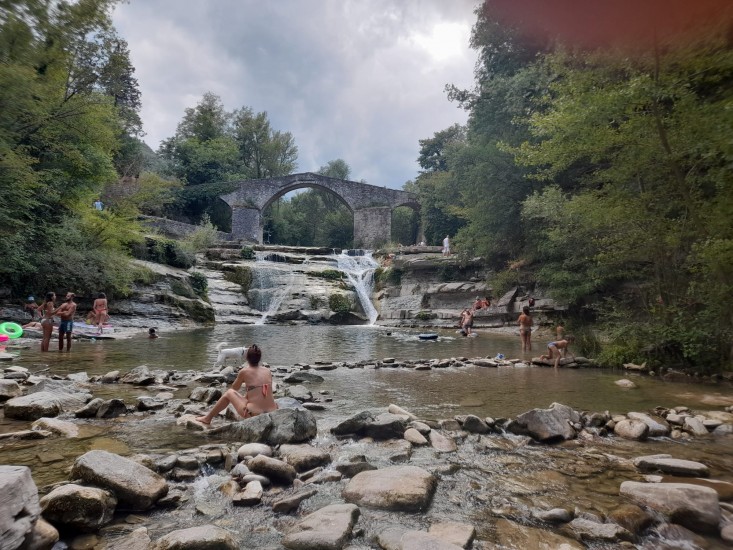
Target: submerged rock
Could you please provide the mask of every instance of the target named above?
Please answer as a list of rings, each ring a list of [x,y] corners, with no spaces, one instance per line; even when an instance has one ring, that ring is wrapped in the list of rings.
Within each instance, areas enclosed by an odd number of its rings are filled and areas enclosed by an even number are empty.
[[[332,504],[324,507],[308,515],[295,525],[289,534],[285,536],[282,542],[283,546],[292,550],[341,550],[351,536],[353,528],[360,514],[359,508],[352,504]]]

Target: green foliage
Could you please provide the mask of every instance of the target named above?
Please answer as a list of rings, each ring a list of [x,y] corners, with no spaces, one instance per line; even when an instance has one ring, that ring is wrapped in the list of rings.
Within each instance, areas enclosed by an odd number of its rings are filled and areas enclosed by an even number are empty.
[[[182,247],[193,254],[202,252],[211,247],[217,241],[218,237],[217,230],[211,222],[209,218],[208,214],[204,213],[197,229],[187,236],[182,243]]]
[[[132,251],[133,256],[138,259],[186,269],[192,267],[195,262],[195,256],[183,247],[179,242],[174,240],[156,236],[146,236],[143,243],[133,246]]]
[[[392,267],[380,267],[375,270],[374,277],[377,288],[381,289],[386,286],[400,286],[403,273],[402,270]]]
[[[416,314],[415,314],[414,318],[418,320],[425,321],[430,320],[436,318],[437,315],[428,311],[421,311]]]
[[[452,264],[445,264],[439,268],[438,272],[438,276],[439,280],[444,282],[448,282],[460,279],[461,274],[460,269],[456,266]]]
[[[309,299],[310,307],[313,310],[319,309],[322,305],[323,301],[321,297],[316,295],[311,295]]]
[[[186,109],[175,135],[163,141],[159,153],[167,163],[167,169],[172,176],[183,182],[187,188],[177,193],[176,202],[171,211],[192,220],[199,220],[204,212],[208,212],[217,226],[224,230],[228,221],[218,214],[216,206],[219,195],[232,191],[233,187],[227,183],[238,179],[267,178],[290,174],[296,168],[297,148],[291,133],[272,130],[266,112],[256,113],[248,106],[231,112],[226,111],[220,97],[208,91],[196,107]]]
[[[410,245],[417,244],[419,228],[419,217],[417,212],[411,208],[407,207],[399,207],[392,210],[391,231],[391,240],[399,244]]]
[[[256,256],[254,249],[251,247],[246,246],[242,248],[241,253],[240,253],[242,258],[246,260],[253,260],[257,257]]]
[[[348,297],[342,294],[334,293],[329,296],[328,302],[330,310],[336,313],[342,314],[347,313],[351,311],[352,305]]]
[[[183,281],[176,279],[170,280],[171,291],[175,294],[181,296],[191,299],[194,299],[198,297],[191,286],[188,281]]]
[[[208,285],[208,281],[206,277],[203,273],[199,272],[191,272],[189,275],[189,283],[193,290],[197,296],[203,299],[207,299]]]
[[[281,198],[274,201],[264,210],[265,223],[264,228],[267,242],[300,246],[321,246],[333,248],[350,248],[353,242],[353,216],[349,210],[337,196],[330,192],[318,189],[311,189],[290,198]]]

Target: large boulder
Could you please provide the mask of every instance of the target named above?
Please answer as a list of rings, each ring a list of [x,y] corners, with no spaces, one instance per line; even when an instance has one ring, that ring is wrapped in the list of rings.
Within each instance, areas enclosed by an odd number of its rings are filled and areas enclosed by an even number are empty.
[[[27,395],[13,398],[5,402],[4,411],[5,417],[21,420],[36,420],[43,417],[54,417],[65,411],[75,410],[93,398],[91,394],[75,382],[47,379],[27,389]]]
[[[431,502],[437,483],[435,477],[421,468],[414,466],[394,466],[382,469],[360,472],[351,479],[342,494],[343,498],[349,502],[381,509],[400,511],[423,511],[427,509]]]
[[[559,403],[554,403],[547,409],[534,409],[520,415],[507,426],[508,431],[518,435],[528,435],[537,440],[544,443],[552,443],[576,438],[576,431],[572,426],[582,421],[579,413],[570,407]]]
[[[311,439],[316,436],[317,428],[315,416],[309,411],[305,409],[279,409],[272,412],[263,414],[209,430],[209,434],[221,435],[231,440],[247,443],[257,442],[272,445],[278,445],[286,443],[300,443]]]
[[[669,521],[677,523],[694,531],[706,533],[717,533],[721,517],[721,512],[717,492],[711,488],[689,484],[679,483],[645,483],[626,481],[621,484],[620,495],[628,497],[637,503],[647,506],[665,515]]]
[[[229,532],[219,527],[210,524],[201,526],[178,530],[171,532],[155,541],[150,547],[150,550],[238,550],[240,547]]]
[[[56,418],[41,418],[32,423],[32,429],[35,430],[49,431],[55,434],[70,438],[75,438],[79,436],[79,427],[75,424],[71,422],[60,420]]]
[[[359,508],[353,504],[332,504],[313,512],[298,522],[282,541],[283,546],[292,550],[338,550],[342,549],[351,536],[353,528],[360,514]]]
[[[30,469],[24,466],[17,466],[1,465],[0,470],[0,550],[14,550],[20,547],[31,534],[35,524],[40,515],[40,509],[37,488],[32,478]]]
[[[168,485],[165,479],[150,469],[130,459],[102,450],[94,450],[86,453],[77,459],[72,468],[71,479],[81,479],[84,483],[110,490],[117,497],[120,508],[133,511],[143,511],[149,509],[168,492]]]
[[[94,487],[87,487],[71,483],[58,487],[42,498],[40,502],[44,518],[52,523],[75,531],[88,532],[95,532],[111,521],[117,504],[117,499],[108,491]]]
[[[364,435],[381,440],[402,438],[407,427],[407,421],[404,416],[390,413],[377,413],[370,411],[362,411],[332,428],[331,431],[334,435],[340,436],[353,435]]]

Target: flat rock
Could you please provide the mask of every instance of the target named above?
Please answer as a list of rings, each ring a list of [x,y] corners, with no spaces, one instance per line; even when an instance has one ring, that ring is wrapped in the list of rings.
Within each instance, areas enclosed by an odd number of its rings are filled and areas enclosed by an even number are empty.
[[[475,529],[472,525],[458,522],[448,521],[433,523],[429,528],[428,533],[444,541],[462,548],[469,548],[475,536]]]
[[[430,442],[431,446],[437,451],[442,453],[453,452],[457,451],[457,446],[454,440],[443,435],[439,432],[435,430],[431,430],[428,435]]]
[[[308,445],[291,445],[285,444],[280,446],[279,451],[280,457],[286,462],[294,467],[297,472],[304,472],[313,468],[327,464],[331,461],[330,454],[324,450]]]
[[[676,483],[645,483],[626,481],[621,484],[620,494],[640,504],[645,505],[665,515],[669,521],[682,525],[696,532],[711,533],[717,533],[718,527],[721,517],[721,512],[717,492],[710,488],[690,484]]]
[[[583,541],[603,541],[607,542],[630,541],[633,539],[633,535],[627,530],[618,524],[612,523],[601,523],[578,517],[574,519],[568,524],[571,530]]]
[[[306,489],[289,496],[283,497],[273,502],[272,507],[273,511],[277,513],[289,513],[297,510],[301,502],[317,494],[317,490],[312,488],[310,489]]]
[[[313,512],[298,522],[282,541],[283,546],[292,550],[341,550],[350,538],[355,524],[360,514],[359,508],[353,504],[332,504]]]
[[[250,481],[246,486],[244,490],[234,495],[232,499],[232,504],[240,506],[253,506],[258,504],[261,502],[263,494],[263,489],[262,484],[258,481]]]
[[[291,384],[299,384],[304,382],[313,383],[320,383],[324,381],[324,378],[321,376],[313,373],[302,371],[298,371],[290,374],[283,379],[284,382]]]
[[[705,465],[698,462],[673,458],[669,455],[651,455],[647,456],[638,457],[634,460],[634,464],[641,472],[660,472],[667,474],[682,476],[703,477],[709,476],[709,468]]]
[[[406,531],[400,539],[399,550],[459,550],[464,547],[449,542],[432,533],[427,533],[420,531]]]
[[[41,418],[33,422],[32,429],[49,431],[55,434],[70,438],[76,438],[79,434],[79,429],[77,425],[71,422],[60,420],[56,418]]]
[[[168,492],[168,485],[165,479],[158,474],[136,462],[127,458],[103,450],[94,450],[86,453],[77,459],[72,468],[71,479],[79,479],[88,484],[109,490],[117,497],[119,508],[134,511],[143,511],[150,508]]]
[[[496,521],[495,527],[496,529],[496,539],[499,547],[526,550],[584,550],[586,546],[574,540],[544,529],[540,529],[528,526],[518,524],[512,521],[501,518]]]
[[[394,466],[382,469],[362,472],[354,476],[343,491],[342,496],[346,501],[375,508],[398,511],[419,511],[427,509],[430,503],[437,484],[435,477],[421,468],[414,466]]]
[[[151,539],[149,535],[147,527],[141,527],[134,530],[128,534],[115,540],[114,546],[115,550],[149,550],[151,543]]]
[[[206,525],[173,531],[155,541],[150,548],[152,550],[237,550],[240,548],[228,531],[214,525]]]

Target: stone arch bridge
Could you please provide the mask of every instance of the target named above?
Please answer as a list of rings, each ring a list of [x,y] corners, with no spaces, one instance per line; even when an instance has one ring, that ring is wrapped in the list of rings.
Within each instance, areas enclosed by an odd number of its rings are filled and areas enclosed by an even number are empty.
[[[415,195],[407,192],[351,181],[328,177],[312,173],[300,173],[276,178],[240,181],[238,190],[219,197],[232,208],[232,238],[243,239],[263,244],[263,212],[271,203],[287,193],[302,188],[314,188],[329,191],[338,197],[345,206],[352,212],[354,220],[354,246],[358,248],[374,248],[389,241],[391,236],[391,216],[394,208],[404,205],[418,211],[420,207]]]

